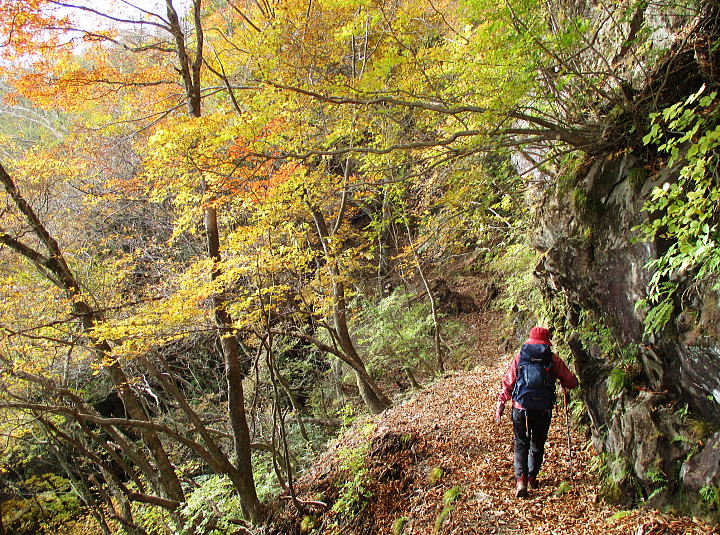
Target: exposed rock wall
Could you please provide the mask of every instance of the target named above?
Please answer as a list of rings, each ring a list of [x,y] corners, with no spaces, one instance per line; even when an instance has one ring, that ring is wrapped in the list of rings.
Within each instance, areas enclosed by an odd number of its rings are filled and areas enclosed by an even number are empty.
[[[564,186],[557,185],[538,209],[533,245],[544,254],[535,271],[548,298],[561,304],[568,325],[567,340],[580,379],[594,444],[607,461],[605,473],[626,500],[657,505],[677,503],[720,518],[720,297],[715,291],[686,281],[678,296],[674,316],[661,334],[644,335],[644,311],[635,304],[645,296],[652,274],[644,267],[670,245],[660,240],[646,244],[635,239],[634,228],[649,216],[641,209],[655,186],[675,181],[682,163],[673,168],[663,167],[663,161],[640,146],[593,156]],[[709,92],[720,88],[720,62],[717,5],[711,2],[697,2],[698,11],[707,15],[684,27],[681,18],[667,16],[662,3],[635,3],[622,24],[601,24],[595,47],[610,59],[633,94],[635,126],[649,114],[686,97],[705,84]],[[628,45],[643,25],[652,32],[646,38],[649,48],[673,46],[672,58],[651,73],[640,65],[622,61],[629,53]],[[596,8],[593,2],[568,3],[594,20],[618,20],[615,15]],[[714,490],[718,502],[713,506],[700,496]],[[621,133],[609,123],[606,131]],[[600,332],[606,343],[597,340]]]
[[[631,365],[603,351],[599,344],[583,343],[578,335],[570,337],[569,346],[574,356],[590,418],[594,443],[600,452],[626,460],[622,476],[616,481],[628,498],[660,504],[679,500],[701,502],[697,491],[720,482],[719,433],[708,440],[688,425],[693,419],[705,421],[705,429],[720,428],[720,342],[718,296],[708,291],[678,305],[681,312],[659,336],[643,336],[643,311],[636,308],[636,302],[644,297],[651,273],[643,266],[663,250],[663,243],[642,243],[635,240],[633,228],[647,217],[641,208],[653,187],[675,178],[678,169],[663,169],[649,178],[644,169],[645,163],[632,154],[598,157],[579,174],[577,187],[554,192],[540,209],[534,245],[544,253],[536,271],[549,297],[564,296],[569,323],[577,328],[582,312],[607,327],[618,348],[631,348],[635,358],[633,380],[616,396],[607,395],[612,368]]]

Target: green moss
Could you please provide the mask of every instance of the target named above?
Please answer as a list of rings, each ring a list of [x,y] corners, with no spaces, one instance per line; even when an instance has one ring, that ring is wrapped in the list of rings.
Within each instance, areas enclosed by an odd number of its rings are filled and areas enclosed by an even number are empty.
[[[570,491],[572,487],[570,483],[566,481],[564,481],[560,483],[560,484],[553,493],[553,495],[558,497],[563,495],[569,491]]]
[[[621,520],[621,519],[633,514],[633,511],[629,510],[624,510],[616,512],[609,518],[613,521]]]
[[[303,518],[300,525],[300,529],[301,533],[309,533],[314,530],[317,526],[317,521],[313,517],[305,515]]]
[[[560,197],[565,196],[570,189],[577,185],[581,175],[580,172],[586,162],[586,157],[582,153],[578,152],[567,155],[560,164],[560,170],[557,175],[556,182],[556,194]]]
[[[442,525],[454,508],[455,507],[449,506],[445,506],[436,519],[434,529],[434,533],[436,534],[440,533],[440,528],[441,530]]]
[[[578,211],[582,210],[587,204],[587,192],[582,188],[577,188],[573,190],[571,198],[572,202],[573,208]]]
[[[409,518],[405,517],[401,517],[394,521],[392,531],[393,535],[402,535],[405,526]]]
[[[461,487],[457,486],[453,486],[444,493],[443,498],[443,504],[444,506],[441,512],[436,519],[434,533],[437,534],[440,532],[442,525],[447,518],[454,509],[455,508],[454,504],[460,497],[462,493]]]
[[[717,430],[717,427],[713,424],[701,419],[695,418],[688,418],[686,425],[688,430],[696,442],[700,442],[714,434]]]
[[[428,479],[431,485],[436,485],[442,478],[444,474],[443,469],[439,467],[435,467],[429,472]]]
[[[443,498],[443,504],[446,506],[450,505],[454,503],[458,500],[462,493],[461,487],[457,486],[453,486],[444,493]]]
[[[648,175],[647,171],[643,168],[637,167],[633,167],[628,170],[627,175],[627,179],[631,187],[636,191],[640,189],[647,179]]]

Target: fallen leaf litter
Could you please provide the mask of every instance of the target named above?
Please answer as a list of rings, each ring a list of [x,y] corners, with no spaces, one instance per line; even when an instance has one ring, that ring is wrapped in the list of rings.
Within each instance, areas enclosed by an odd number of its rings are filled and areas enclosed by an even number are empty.
[[[337,456],[370,441],[366,464],[369,471],[365,488],[368,498],[355,518],[333,518],[333,512],[318,513],[317,533],[359,535],[392,534],[396,520],[406,517],[402,535],[426,535],[434,533],[439,522],[441,534],[454,535],[477,534],[509,535],[513,534],[610,535],[702,535],[720,533],[719,528],[688,517],[677,517],[646,509],[627,511],[606,503],[598,497],[598,480],[587,472],[591,454],[585,446],[587,440],[572,432],[572,474],[568,462],[567,436],[562,408],[555,414],[549,435],[539,489],[532,489],[528,499],[521,500],[514,497],[512,427],[507,409],[500,426],[494,422],[494,409],[501,378],[509,359],[509,355],[501,362],[486,357],[474,371],[454,373],[415,395],[413,399],[357,424],[329,448],[296,484],[301,499],[315,500],[319,497],[331,503],[337,498],[337,490],[347,477]],[[454,486],[460,489],[460,495],[448,505],[448,514],[439,520],[445,506],[443,500]],[[482,346],[480,355],[488,355],[488,348]]]

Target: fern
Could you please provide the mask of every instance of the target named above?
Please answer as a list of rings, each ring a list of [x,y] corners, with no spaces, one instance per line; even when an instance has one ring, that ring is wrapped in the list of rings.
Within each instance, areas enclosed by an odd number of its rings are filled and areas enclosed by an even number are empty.
[[[631,384],[631,378],[624,368],[616,367],[611,370],[607,380],[607,393],[610,398],[616,398]]]

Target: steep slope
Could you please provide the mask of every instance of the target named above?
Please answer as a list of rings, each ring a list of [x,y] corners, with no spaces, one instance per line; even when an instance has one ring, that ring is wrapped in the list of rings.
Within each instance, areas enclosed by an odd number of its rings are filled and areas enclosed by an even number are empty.
[[[297,484],[300,499],[326,503],[328,508],[312,503],[302,525],[293,516],[289,506],[274,533],[413,534],[534,534],[560,533],[565,534],[695,534],[720,533],[720,529],[685,518],[673,517],[646,510],[625,512],[604,503],[598,496],[598,480],[588,472],[591,456],[583,438],[573,431],[571,436],[572,468],[569,462],[565,422],[562,409],[558,410],[550,431],[540,489],[533,491],[527,500],[519,500],[513,497],[512,428],[507,416],[499,426],[494,423],[493,412],[498,386],[510,356],[498,357],[491,347],[485,347],[475,371],[455,373],[437,382],[405,403],[354,426],[332,446]]]

